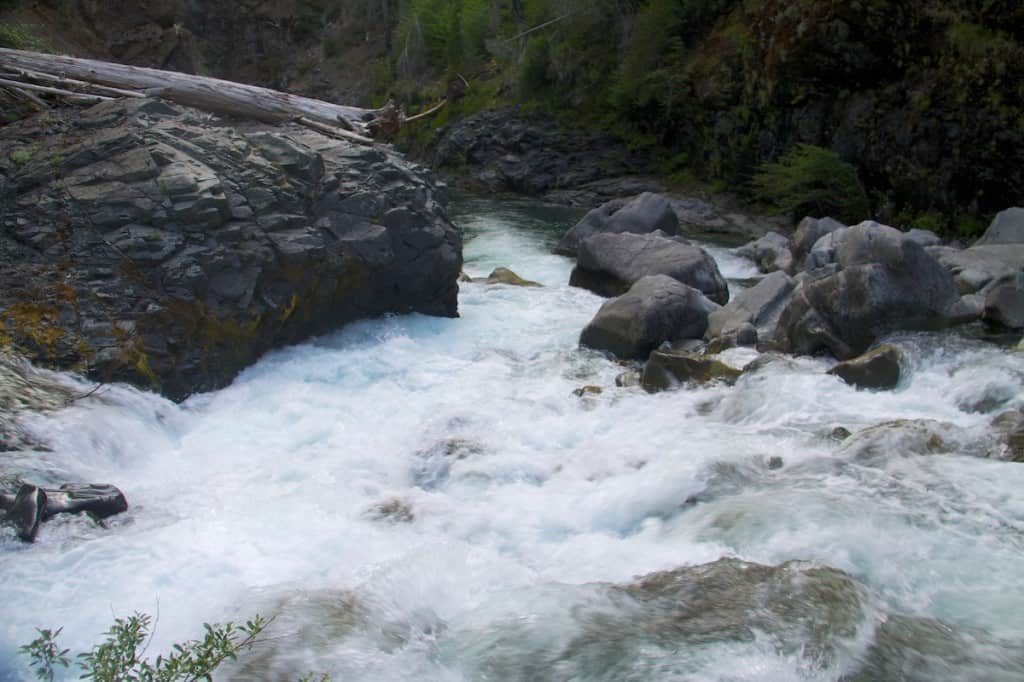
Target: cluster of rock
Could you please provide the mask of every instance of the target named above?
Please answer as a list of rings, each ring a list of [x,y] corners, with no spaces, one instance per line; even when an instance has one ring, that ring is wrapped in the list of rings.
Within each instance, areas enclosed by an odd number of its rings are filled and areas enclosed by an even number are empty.
[[[385,147],[353,145],[294,125],[271,126],[230,121],[155,100],[108,101],[86,110],[49,112],[0,128],[0,346],[14,346],[42,365],[79,370],[100,381],[124,381],[155,389],[174,399],[223,386],[267,350],[331,330],[351,320],[393,312],[456,316],[462,233],[445,217],[446,190],[426,172]]]
[[[670,199],[650,193],[631,199],[609,202],[588,214],[564,236],[555,251],[578,258],[570,283],[611,298],[581,333],[580,344],[628,359],[647,361],[642,383],[650,389],[661,389],[682,380],[735,379],[739,372],[708,356],[677,350],[680,346],[697,344],[712,354],[736,345],[795,354],[829,354],[842,361],[829,372],[858,387],[891,388],[898,385],[902,355],[896,347],[873,347],[881,337],[896,331],[941,329],[978,320],[1016,329],[1024,326],[1024,208],[1001,212],[983,238],[967,250],[944,246],[936,235],[918,229],[908,233],[871,221],[849,227],[829,218],[802,220],[792,238],[772,231],[736,251],[752,260],[768,275],[730,300],[728,288],[712,257],[682,236]]]

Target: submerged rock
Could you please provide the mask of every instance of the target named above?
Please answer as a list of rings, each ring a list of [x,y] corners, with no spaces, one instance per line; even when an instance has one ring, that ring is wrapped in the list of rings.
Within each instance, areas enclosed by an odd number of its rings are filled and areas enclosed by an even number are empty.
[[[1016,462],[1024,462],[1024,410],[1017,409],[1004,411],[993,420],[992,425],[995,432],[1005,446],[1004,458]]]
[[[859,459],[868,459],[914,455],[935,455],[956,454],[987,458],[1000,456],[1000,445],[991,435],[963,429],[953,424],[929,419],[903,419],[887,422],[863,429],[846,439],[839,453]]]
[[[532,287],[542,287],[543,285],[539,283],[521,278],[518,274],[507,268],[503,267],[498,267],[491,272],[486,278],[470,278],[469,281],[480,282],[487,284],[503,284],[511,286]]]
[[[591,290],[601,296],[616,296],[622,294],[643,277],[654,275],[666,275],[700,291],[714,303],[723,304],[729,299],[728,286],[712,257],[701,248],[678,238],[671,238],[658,232],[650,234],[600,234],[588,238],[580,244],[577,264],[571,275],[569,284]]]
[[[623,295],[605,302],[580,336],[580,344],[593,349],[607,351],[622,359],[646,359],[650,352],[664,343],[685,339],[700,339],[706,331],[708,315],[718,307],[699,291],[665,275],[657,275],[642,278]]]
[[[731,385],[742,375],[742,370],[731,367],[716,359],[705,355],[672,351],[653,351],[650,356],[642,375],[641,384],[647,391],[652,392],[670,389],[685,383],[703,384],[713,381],[721,381]]]
[[[444,215],[445,190],[424,171],[387,149],[342,142],[298,126],[228,122],[156,100],[111,101],[71,114],[53,111],[0,129],[0,149],[45,148],[19,166],[0,153],[0,173],[7,181],[0,198],[0,342],[16,345],[42,364],[82,370],[98,381],[129,381],[179,399],[193,392],[221,387],[267,350],[333,329],[353,320],[395,311],[455,316],[462,236]]]
[[[77,396],[70,386],[60,380],[52,373],[37,369],[14,351],[0,349],[0,452],[11,450],[37,449],[42,446],[24,432],[18,421],[18,415],[25,411],[45,411],[63,408],[72,402]]]
[[[581,243],[588,238],[598,234],[613,234],[622,233],[645,234],[660,231],[668,235],[676,235],[679,231],[679,222],[669,200],[660,194],[644,193],[630,200],[612,200],[591,211],[564,235],[553,251],[559,255],[576,256]]]
[[[856,358],[838,364],[828,370],[828,374],[837,376],[847,383],[858,388],[891,389],[898,385],[901,374],[901,365],[903,361],[903,352],[894,346],[887,344],[878,347]]]

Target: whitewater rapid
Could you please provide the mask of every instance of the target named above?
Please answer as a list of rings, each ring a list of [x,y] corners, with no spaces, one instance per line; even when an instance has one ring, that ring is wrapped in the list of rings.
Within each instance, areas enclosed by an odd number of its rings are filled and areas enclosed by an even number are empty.
[[[454,213],[466,233],[465,270],[476,277],[504,265],[544,288],[463,283],[459,319],[401,316],[369,321],[268,355],[224,390],[193,397],[180,406],[127,387],[109,387],[63,411],[25,417],[26,428],[53,451],[17,456],[25,478],[40,484],[79,481],[117,484],[131,508],[102,529],[81,518],[56,519],[43,526],[36,544],[21,544],[9,528],[0,529],[0,679],[28,679],[18,647],[34,638],[36,627],[63,627],[62,643],[77,652],[89,647],[116,617],[138,611],[159,615],[151,652],[202,634],[201,623],[276,614],[277,638],[225,676],[237,679],[294,679],[307,671],[330,672],[334,680],[444,680],[531,679],[531,660],[580,628],[575,615],[604,601],[596,585],[729,557],[773,565],[799,558],[842,569],[863,585],[872,605],[862,632],[837,644],[838,654],[825,663],[776,649],[767,637],[670,652],[637,646],[622,658],[636,661],[636,679],[778,680],[839,678],[868,644],[872,627],[892,614],[925,618],[1011,640],[1024,636],[1024,465],[973,456],[972,443],[987,439],[994,410],[1024,407],[1024,356],[959,334],[905,334],[894,338],[909,355],[911,370],[894,392],[857,391],[825,373],[830,361],[819,358],[780,360],[730,386],[715,385],[652,395],[614,385],[624,366],[577,346],[578,335],[603,300],[567,284],[572,263],[549,249],[576,214],[524,204],[469,201]],[[931,419],[952,424],[967,439],[961,451],[933,456],[911,454],[894,437],[868,456],[830,436],[840,426],[852,432],[896,419]],[[757,275],[752,265],[724,248],[708,247],[733,285]],[[721,357],[738,368],[757,357],[753,350],[733,349]],[[587,679],[568,663],[536,679]],[[574,395],[585,384],[603,387],[601,394]]]

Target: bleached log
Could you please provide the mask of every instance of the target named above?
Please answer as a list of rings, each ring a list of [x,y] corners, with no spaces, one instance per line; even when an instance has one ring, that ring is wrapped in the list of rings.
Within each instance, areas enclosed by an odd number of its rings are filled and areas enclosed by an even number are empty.
[[[31,80],[38,80],[70,86],[86,87],[100,94],[117,97],[146,98],[147,94],[136,91],[115,88],[59,76],[26,69],[12,68],[8,67],[13,74]]]
[[[17,89],[40,92],[47,94],[59,95],[59,96],[82,100],[87,99],[94,102],[104,101],[114,99],[110,97],[71,91],[45,86],[37,85],[4,79],[0,77],[0,86],[10,87]]]
[[[327,125],[337,125],[344,120],[358,131],[366,131],[364,120],[372,117],[374,110],[334,104],[264,88],[214,78],[94,60],[0,48],[0,67],[26,69],[122,89],[140,91],[188,106],[218,113],[245,117],[275,123],[302,118]]]

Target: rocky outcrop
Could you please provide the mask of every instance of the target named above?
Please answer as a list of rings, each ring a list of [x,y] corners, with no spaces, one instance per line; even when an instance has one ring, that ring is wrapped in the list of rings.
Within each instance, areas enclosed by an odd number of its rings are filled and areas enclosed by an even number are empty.
[[[0,340],[44,364],[81,370],[101,381],[120,380],[154,388],[173,398],[223,386],[267,349],[330,330],[352,320],[393,311],[455,316],[462,236],[444,215],[445,192],[426,173],[385,149],[355,146],[301,128],[237,123],[155,101],[139,100],[130,103],[108,102],[82,112],[50,113],[0,129],[0,262]]]
[[[1002,327],[1014,329],[1024,328],[1024,262],[1020,271],[1013,275],[1006,276],[994,282],[991,287],[988,287],[981,316],[986,321]]]
[[[437,131],[428,158],[431,166],[450,174],[472,189],[493,193],[511,192],[535,196],[591,185],[597,181],[640,173],[648,167],[646,159],[629,151],[622,143],[605,134],[584,132],[563,128],[550,116],[526,113],[513,108],[483,111]]]
[[[728,304],[710,314],[706,338],[711,342],[716,342],[722,347],[757,345],[764,348],[770,345],[780,316],[796,285],[794,279],[782,272],[775,272],[765,277],[753,287],[740,291]]]
[[[667,390],[688,383],[704,384],[713,381],[719,381],[729,384],[734,383],[742,373],[742,370],[734,368],[712,357],[700,354],[674,351],[653,351],[650,356],[642,374],[641,383],[645,390],[652,392]]]
[[[778,271],[789,273],[794,269],[794,257],[792,252],[789,238],[777,232],[771,232],[758,239],[743,246],[736,250],[737,255],[754,261],[760,272],[768,274]]]
[[[901,375],[901,366],[903,362],[903,353],[894,346],[886,344],[872,350],[856,358],[838,364],[831,368],[827,373],[838,377],[848,384],[857,388],[880,389],[891,389],[898,385]]]
[[[679,238],[672,238],[657,232],[652,234],[612,233],[594,235],[584,240],[580,245],[576,266],[571,275],[570,284],[588,289],[602,296],[615,296],[624,292],[643,277],[654,275],[666,275],[700,291],[711,300],[719,304],[727,303],[729,296],[728,285],[718,269],[716,262],[706,251]]]
[[[622,233],[647,234],[660,231],[667,235],[676,235],[679,231],[679,222],[669,200],[665,197],[657,194],[644,193],[632,199],[620,199],[607,202],[589,212],[564,235],[553,251],[557,254],[573,257],[577,256],[580,243],[586,239],[597,234]]]
[[[829,265],[808,274],[782,313],[774,341],[777,348],[790,353],[811,354],[826,351],[841,359],[849,359],[865,351],[879,336],[893,331],[938,329],[971,319],[971,314],[962,306],[950,273],[919,245],[894,228],[868,222],[827,235],[818,241],[830,240]]]
[[[579,341],[582,346],[609,352],[622,359],[646,359],[651,352],[665,342],[701,338],[706,331],[708,315],[718,307],[697,290],[665,275],[657,275],[642,278],[625,294],[604,303],[594,318],[583,330]]]

